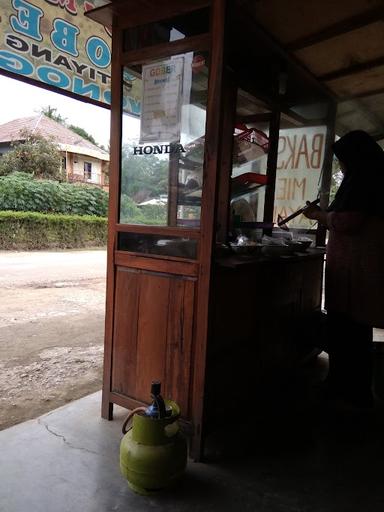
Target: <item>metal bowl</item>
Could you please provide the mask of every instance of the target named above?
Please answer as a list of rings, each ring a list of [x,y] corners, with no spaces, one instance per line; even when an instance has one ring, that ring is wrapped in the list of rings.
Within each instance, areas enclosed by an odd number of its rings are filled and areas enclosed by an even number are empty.
[[[294,252],[292,245],[281,245],[267,244],[262,247],[262,251],[263,255],[270,257],[276,257],[292,255]]]
[[[305,252],[310,245],[311,245],[312,241],[307,241],[309,240],[304,241],[300,240],[293,240],[285,243],[292,249],[293,252]]]
[[[298,243],[299,241],[303,248],[303,251],[307,250],[312,244],[312,240],[308,239],[298,239]]]
[[[240,244],[229,243],[230,247],[233,252],[238,255],[255,256],[261,253],[262,246],[259,244],[255,243]]]

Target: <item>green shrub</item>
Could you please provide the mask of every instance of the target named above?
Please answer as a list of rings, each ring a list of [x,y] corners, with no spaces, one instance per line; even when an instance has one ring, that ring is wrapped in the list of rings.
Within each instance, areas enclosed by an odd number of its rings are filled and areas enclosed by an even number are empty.
[[[47,214],[32,212],[22,212],[2,211],[0,215],[0,250],[32,250],[66,248],[99,247],[106,245],[107,235],[107,218],[91,216],[67,215]]]
[[[0,210],[28,211],[83,215],[94,215],[104,217],[107,215],[108,202],[108,194],[101,189],[87,185],[77,185],[48,180],[37,180],[25,173],[14,173],[7,176],[0,177]]]
[[[125,194],[121,194],[120,213],[120,220],[122,223],[126,223],[150,225],[167,225],[167,205],[146,205],[138,207],[130,197]]]
[[[27,173],[37,178],[44,178],[60,180],[64,179],[65,175],[61,167],[61,155],[59,147],[53,138],[46,138],[38,132],[22,129],[19,133],[20,140],[11,143],[12,149],[8,152],[4,154],[0,161],[0,175],[8,175],[15,172],[22,172]]]

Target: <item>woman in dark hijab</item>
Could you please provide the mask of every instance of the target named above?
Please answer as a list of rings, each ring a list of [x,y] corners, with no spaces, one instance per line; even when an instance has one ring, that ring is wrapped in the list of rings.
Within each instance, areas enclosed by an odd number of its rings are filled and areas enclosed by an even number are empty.
[[[384,183],[384,153],[381,147],[364,131],[356,130],[348,133],[335,142],[333,146],[333,150],[340,163],[344,173],[344,177],[334,199],[327,211],[359,211],[374,214],[383,215],[382,202],[381,196],[383,192],[380,188]]]
[[[325,306],[327,311],[328,329],[329,374],[327,380],[330,395],[360,406],[369,406],[373,405],[372,382],[372,365],[373,327],[384,327],[384,202],[382,198],[384,191],[384,154],[380,146],[365,132],[358,130],[347,133],[333,145],[333,151],[338,159],[344,176],[334,200],[325,212],[318,207],[310,207],[304,213],[308,218],[316,220],[329,229],[325,278]]]

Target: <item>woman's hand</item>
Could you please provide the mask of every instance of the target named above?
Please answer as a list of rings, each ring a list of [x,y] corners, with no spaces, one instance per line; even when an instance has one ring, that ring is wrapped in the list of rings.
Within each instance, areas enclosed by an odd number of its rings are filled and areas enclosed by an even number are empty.
[[[323,213],[323,211],[319,206],[315,205],[310,205],[310,204],[309,200],[305,203],[308,205],[303,212],[303,215],[309,219],[316,220],[318,220],[319,213]]]
[[[303,215],[309,219],[318,221],[320,223],[326,225],[327,223],[327,212],[323,211],[319,206],[315,205],[310,205],[310,201],[307,201],[308,207],[303,211]]]

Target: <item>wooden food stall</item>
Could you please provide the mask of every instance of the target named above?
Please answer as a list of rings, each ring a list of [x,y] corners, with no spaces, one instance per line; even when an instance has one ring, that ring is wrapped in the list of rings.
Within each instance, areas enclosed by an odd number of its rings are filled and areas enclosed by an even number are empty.
[[[148,401],[151,380],[162,381],[162,394],[180,404],[185,425],[191,436],[191,457],[201,458],[203,434],[219,410],[220,380],[225,378],[227,392],[244,396],[250,379],[264,379],[283,368],[296,364],[303,354],[296,332],[320,309],[324,249],[325,232],[315,231],[299,217],[293,235],[313,236],[314,244],[309,250],[274,253],[273,245],[282,233],[275,227],[278,213],[284,217],[319,194],[322,206],[328,203],[332,160],[330,146],[335,137],[335,102],[332,94],[257,24],[241,2],[195,0],[151,2],[140,0],[110,3],[88,13],[94,19],[113,29],[111,160],[106,332],[102,416],[112,420],[113,403],[130,409]],[[254,254],[239,254],[227,244],[238,240],[239,234],[256,243]],[[132,118],[132,90],[137,79],[143,81],[140,111]]]

